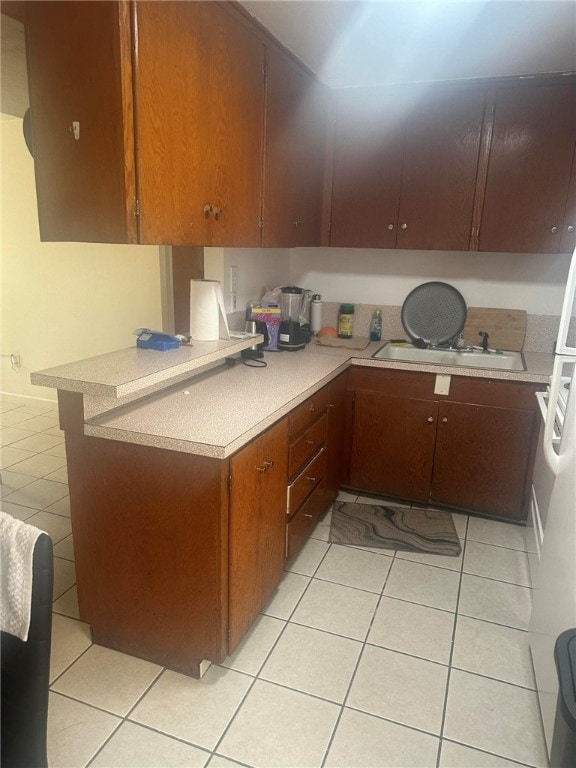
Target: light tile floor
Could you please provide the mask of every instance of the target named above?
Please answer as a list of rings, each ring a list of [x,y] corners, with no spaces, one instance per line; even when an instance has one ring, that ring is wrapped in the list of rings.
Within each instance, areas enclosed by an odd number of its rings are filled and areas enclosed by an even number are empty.
[[[79,621],[64,448],[55,407],[6,396],[0,403],[0,434],[2,447],[2,509],[48,532],[54,541],[55,573],[49,726],[50,768],[132,768],[180,766],[222,768],[227,766],[346,767],[498,768],[502,766],[547,766],[546,754],[526,632],[531,596],[522,528],[459,514],[453,516],[464,552],[458,559],[329,544],[329,515],[322,521],[286,573],[275,595],[235,654],[220,665],[212,665],[200,681],[91,643],[89,627]]]

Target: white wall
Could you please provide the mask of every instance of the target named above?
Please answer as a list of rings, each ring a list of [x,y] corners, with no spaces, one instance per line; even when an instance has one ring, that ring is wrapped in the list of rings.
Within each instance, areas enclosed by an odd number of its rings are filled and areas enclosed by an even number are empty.
[[[290,251],[283,249],[271,249],[205,248],[205,278],[221,280],[227,312],[244,309],[248,301],[256,301],[260,300],[267,286],[275,287],[290,284]],[[236,307],[232,307],[232,298],[230,288],[230,266],[238,266],[238,290],[236,302]]]
[[[329,248],[297,249],[292,251],[290,282],[322,294],[323,301],[392,305],[401,305],[409,292],[421,283],[434,280],[450,283],[461,292],[468,306],[525,309],[529,314],[544,315],[559,315],[571,257],[565,255],[500,254],[492,253],[379,250]]]
[[[162,327],[160,287],[159,248],[150,246],[108,245],[73,243],[41,243],[39,237],[33,164],[22,137],[22,120],[16,118],[0,120],[1,144],[1,209],[2,282],[1,355],[15,353],[21,356],[22,368],[12,372],[9,360],[1,357],[2,392],[55,399],[55,391],[33,386],[29,382],[30,372],[130,346],[136,343],[132,331],[139,326]]]

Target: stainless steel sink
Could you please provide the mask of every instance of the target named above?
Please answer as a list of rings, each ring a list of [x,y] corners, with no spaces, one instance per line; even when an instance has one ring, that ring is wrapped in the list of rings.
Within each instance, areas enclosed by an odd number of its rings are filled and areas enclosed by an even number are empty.
[[[432,348],[423,349],[410,345],[398,345],[388,342],[372,356],[378,359],[397,360],[418,363],[494,369],[524,371],[526,366],[521,352],[503,351],[485,353],[481,350],[459,350]]]

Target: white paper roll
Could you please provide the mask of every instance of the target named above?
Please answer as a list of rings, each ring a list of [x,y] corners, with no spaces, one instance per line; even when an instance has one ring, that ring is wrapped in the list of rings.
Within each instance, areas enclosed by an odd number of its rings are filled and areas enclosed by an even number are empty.
[[[206,341],[216,341],[220,338],[229,338],[229,334],[223,297],[220,282],[216,280],[191,280],[190,305],[190,335],[193,340]]]

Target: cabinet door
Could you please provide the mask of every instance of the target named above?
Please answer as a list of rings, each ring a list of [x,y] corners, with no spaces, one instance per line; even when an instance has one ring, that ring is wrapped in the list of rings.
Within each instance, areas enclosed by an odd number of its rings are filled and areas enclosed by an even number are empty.
[[[522,519],[525,515],[525,493],[535,415],[530,411],[457,403],[440,403],[438,417],[438,435],[434,462],[431,501],[503,517]]]
[[[519,87],[504,87],[497,90],[493,131],[479,237],[479,251],[554,253],[559,252],[576,135],[576,85],[562,85],[539,85]]]
[[[341,97],[337,105],[336,130],[334,150],[330,234],[330,245],[345,247],[396,248],[396,228],[398,213],[403,145],[403,112],[396,98],[362,92]]]
[[[326,466],[325,485],[327,506],[337,497],[339,488],[344,479],[344,463],[347,453],[345,449],[346,417],[347,378],[346,374],[342,374],[328,385],[329,394],[326,448]]]
[[[45,241],[78,241],[123,243],[136,242],[135,191],[129,12],[127,2],[26,2],[28,74],[34,146],[34,163],[41,239]]]
[[[485,106],[485,91],[481,89],[439,91],[425,97],[414,97],[414,106],[407,109],[405,141],[397,241],[397,247],[409,249],[468,250],[470,239],[481,133]]]
[[[137,101],[137,152],[141,243],[259,246],[260,232],[264,75],[263,71],[264,47],[253,32],[217,2],[146,2],[135,3],[137,39],[135,89]]]
[[[436,422],[438,403],[411,398],[395,397],[373,392],[357,391],[355,395],[351,460],[349,483],[352,487],[414,501],[428,501],[436,435]]]
[[[321,226],[326,122],[326,98],[321,85],[289,56],[276,48],[268,48],[266,60],[266,120],[263,219],[263,247],[319,246]]]
[[[230,554],[229,581],[229,653],[235,649],[279,582],[284,566],[288,439],[288,427],[285,419],[237,454],[231,461],[230,534],[229,538]]]

